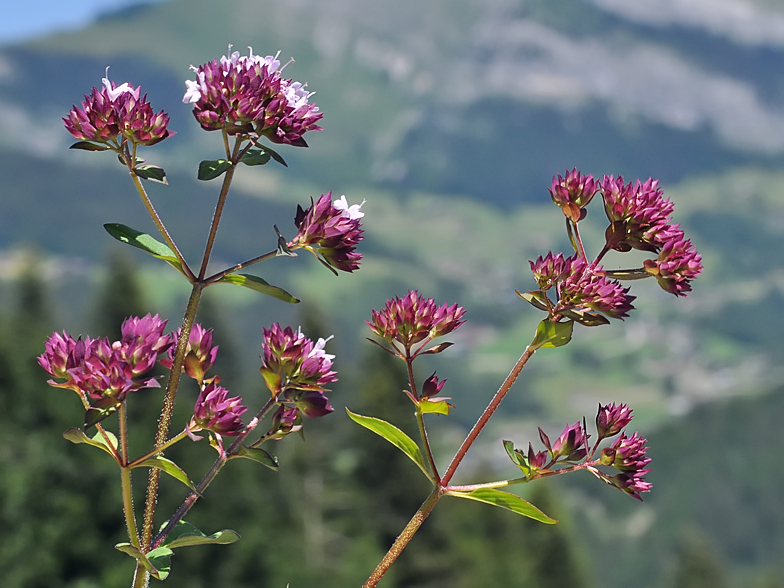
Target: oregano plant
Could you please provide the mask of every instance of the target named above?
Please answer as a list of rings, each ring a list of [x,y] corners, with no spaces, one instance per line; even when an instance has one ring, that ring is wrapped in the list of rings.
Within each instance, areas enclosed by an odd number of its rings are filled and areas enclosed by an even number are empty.
[[[261,332],[260,375],[269,395],[262,408],[250,418],[240,396],[232,396],[213,369],[218,351],[211,331],[194,322],[203,291],[214,284],[234,284],[294,305],[298,298],[246,269],[275,257],[293,257],[305,249],[334,274],[359,270],[361,255],[356,249],[362,238],[362,206],[326,193],[295,209],[291,231],[272,226],[271,249],[216,272],[207,271],[232,180],[241,167],[286,163],[278,149],[308,146],[303,135],[320,129],[321,114],[304,84],[285,77],[278,56],[243,55],[229,48],[229,54],[193,69],[196,79],[187,81],[184,98],[200,127],[218,137],[219,158],[198,164],[198,180],[221,180],[201,259],[189,263],[176,244],[146,191],[144,182],[168,183],[165,170],[140,158],[143,150],[173,136],[165,111],[156,113],[139,87],[111,82],[108,76],[64,117],[65,127],[77,140],[71,148],[116,154],[158,231],[159,239],[117,222],[104,224],[107,234],[172,266],[192,287],[179,328],[167,332],[167,322],[156,315],[126,318],[118,341],[55,332],[38,359],[52,386],[73,391],[84,407],[84,420],[63,433],[66,440],[103,450],[119,467],[123,512],[129,541],[114,546],[136,560],[133,588],[169,577],[174,550],[189,546],[233,543],[240,534],[227,528],[206,534],[184,519],[228,461],[243,457],[277,471],[279,462],[266,443],[302,431],[308,420],[332,413],[327,387],[337,379],[325,339],[310,339],[297,328],[272,324]],[[701,258],[678,225],[671,223],[673,207],[654,180],[625,183],[622,177],[605,176],[599,181],[576,170],[555,177],[549,190],[553,202],[563,211],[571,253],[548,253],[530,262],[536,288],[517,294],[546,315],[520,357],[446,467],[440,468],[428,437],[426,417],[450,414],[451,399],[443,395],[445,381],[434,373],[423,379],[413,368],[418,357],[442,353],[453,344],[440,340],[464,324],[465,309],[457,304],[439,304],[415,291],[391,299],[370,317],[371,341],[404,363],[409,381],[401,401],[411,403],[420,435],[419,443],[384,418],[347,413],[355,422],[387,440],[410,458],[432,485],[432,491],[364,585],[376,586],[441,498],[451,496],[487,503],[548,524],[557,522],[533,505],[503,488],[582,469],[638,500],[650,489],[646,439],[628,431],[633,411],[625,404],[599,405],[593,435],[583,417],[553,439],[540,429],[540,447],[517,448],[510,440],[502,443],[518,473],[515,478],[465,485],[451,484],[457,468],[536,350],[564,346],[571,341],[574,325],[600,326],[628,316],[634,299],[620,281],[654,277],[666,292],[683,297],[701,270]],[[157,431],[145,453],[130,455],[128,405],[143,399],[138,390],[163,387]],[[198,482],[165,455],[169,448],[185,440],[208,443],[218,453],[214,463]],[[599,194],[608,223],[603,244],[595,257],[588,256],[579,228],[590,203]],[[183,504],[163,517],[156,510],[161,473],[185,485]],[[183,374],[197,383],[200,393],[186,422],[173,424],[173,412]],[[600,264],[607,254],[633,250],[650,254],[640,267],[609,271]],[[148,470],[145,504],[138,513],[133,502],[133,470]],[[150,375],[156,363],[168,371],[163,381]]]

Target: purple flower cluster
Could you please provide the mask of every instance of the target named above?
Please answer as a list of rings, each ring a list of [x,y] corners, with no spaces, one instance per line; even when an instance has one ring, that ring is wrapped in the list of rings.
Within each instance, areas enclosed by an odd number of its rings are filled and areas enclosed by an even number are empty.
[[[588,262],[577,254],[567,258],[560,253],[555,255],[550,252],[544,257],[540,257],[528,263],[541,290],[529,293],[530,302],[542,310],[547,311],[553,320],[559,320],[564,317],[589,326],[606,323],[608,318],[625,318],[633,308],[632,302],[635,297],[628,294],[629,288],[624,288],[616,281],[607,279],[601,266]],[[547,296],[546,291],[555,288],[555,301],[551,301]]]
[[[641,437],[636,432],[629,438],[622,432],[620,436],[611,446],[602,452],[602,457],[608,461],[612,458],[611,465],[621,472],[612,478],[610,483],[636,499],[641,500],[640,493],[650,491],[653,485],[642,478],[651,471],[645,467],[652,461],[646,455],[647,449],[646,445],[647,440]]]
[[[592,448],[587,444],[590,437],[585,430],[584,422],[578,422],[565,428],[559,437],[552,443],[543,430],[539,428],[539,437],[547,450],[536,452],[530,442],[527,453],[511,447],[511,442],[504,442],[510,457],[522,470],[528,479],[553,473],[553,466],[561,465],[556,471],[568,471],[576,469],[587,469],[596,476],[641,501],[640,493],[650,491],[652,485],[643,479],[650,470],[645,467],[652,461],[646,455],[646,440],[635,432],[631,437],[627,437],[625,429],[632,420],[632,411],[626,404],[599,405],[596,421],[598,439]],[[593,459],[601,441],[620,435],[611,445],[602,450],[598,459]],[[615,468],[620,473],[612,476],[600,470],[599,466]]]
[[[289,402],[306,416],[313,417],[322,416],[334,411],[324,393],[326,385],[337,380],[335,371],[331,369],[334,356],[326,353],[324,349],[327,340],[320,339],[315,343],[303,335],[299,330],[295,331],[290,327],[282,328],[277,323],[263,330],[262,352],[260,372],[274,399],[284,403]]]
[[[121,138],[140,145],[153,145],[175,134],[167,129],[169,118],[164,111],[155,114],[145,95],[140,97],[140,87],[135,88],[127,83],[118,86],[103,77],[103,86],[100,90],[94,87],[90,95],[85,97],[81,109],[74,105],[67,118],[63,119],[66,128],[76,139],[105,144],[115,144]]]
[[[660,251],[657,259],[644,261],[644,268],[650,274],[656,277],[658,283],[666,291],[678,296],[683,296],[692,289],[690,281],[696,278],[702,271],[701,257],[688,239],[683,239],[683,232],[678,229],[675,236],[665,243]]]
[[[248,56],[243,56],[237,51],[192,69],[196,74],[196,81],[186,80],[187,89],[182,102],[194,104],[193,114],[204,130],[225,130],[230,134],[245,134],[254,133],[259,136],[266,136],[271,142],[307,147],[302,135],[309,130],[322,130],[316,123],[323,117],[316,105],[308,103],[312,93],[307,92],[305,85],[282,77],[280,63],[276,56],[261,57],[253,54],[251,49]]]
[[[354,250],[361,240],[363,231],[360,220],[365,214],[360,210],[363,203],[358,205],[348,205],[345,196],[332,202],[331,192],[322,196],[305,211],[298,205],[294,222],[299,234],[288,245],[290,249],[303,248],[307,249],[329,267],[348,272],[352,272],[358,269],[362,255]]]
[[[596,193],[598,186],[592,175],[584,176],[574,168],[571,172],[566,172],[566,178],[559,175],[554,177],[549,192],[554,203],[561,208],[565,216],[575,223],[584,218],[586,213],[585,208],[590,202]]]
[[[207,430],[222,436],[234,437],[240,434],[246,426],[240,417],[246,412],[247,407],[241,405],[241,397],[228,397],[229,391],[218,385],[215,380],[211,380],[203,386],[194,408],[194,414],[187,428],[188,432],[192,434],[201,430]]]
[[[124,401],[129,392],[148,387],[159,387],[155,378],[137,379],[152,369],[159,354],[166,352],[173,343],[171,337],[162,333],[167,322],[149,314],[142,318],[130,317],[122,324],[122,339],[113,343],[106,339],[75,339],[66,333],[55,333],[46,341],[45,352],[37,359],[40,366],[54,378],[66,381],[60,383],[50,379],[50,385],[75,390],[90,405],[99,405],[102,409],[115,408]]]
[[[373,310],[371,321],[365,321],[374,333],[388,342],[398,341],[406,350],[410,350],[412,346],[420,342],[442,336],[456,329],[465,322],[462,318],[466,310],[456,304],[438,306],[433,299],[426,299],[414,289],[401,298],[397,297],[387,301],[385,307],[380,311]]]

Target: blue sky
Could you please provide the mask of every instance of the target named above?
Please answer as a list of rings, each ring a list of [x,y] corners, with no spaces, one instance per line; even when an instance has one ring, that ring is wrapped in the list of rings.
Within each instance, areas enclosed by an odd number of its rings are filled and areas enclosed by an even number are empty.
[[[143,3],[138,0],[37,0],[31,1],[9,0],[4,3],[3,16],[0,20],[0,44],[6,44],[25,40],[57,31],[81,28],[93,20],[97,15],[134,4]],[[162,0],[144,0],[145,3]]]

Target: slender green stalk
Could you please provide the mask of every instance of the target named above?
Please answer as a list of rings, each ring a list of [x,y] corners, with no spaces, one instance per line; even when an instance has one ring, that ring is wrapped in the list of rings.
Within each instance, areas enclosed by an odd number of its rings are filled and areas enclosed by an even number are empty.
[[[238,264],[232,267],[212,275],[204,280],[208,284],[213,283],[218,281],[227,275],[231,274],[244,268],[277,256],[277,250],[253,258]]]
[[[415,412],[419,430],[428,460],[436,485],[440,485],[440,478],[430,445],[429,440],[425,426],[421,407],[418,403]],[[416,399],[419,397],[413,371],[413,360],[410,354],[410,350],[406,348],[406,357],[405,359],[407,367],[410,390]]]
[[[161,454],[164,450],[180,441],[187,436],[187,432],[185,430],[167,441],[161,446],[157,447],[137,458],[127,463],[130,468],[134,467],[145,460],[153,456]]]
[[[130,542],[135,547],[139,549],[140,545],[133,506],[131,474],[131,469],[128,465],[127,434],[127,412],[125,402],[120,405],[119,412],[120,431],[121,465],[121,482],[124,514]]]
[[[183,256],[177,247],[159,216],[147,194],[141,181],[133,168],[133,166],[129,161],[128,166],[131,177],[144,205],[153,221],[169,247],[174,252],[189,280],[193,282],[195,277]]]
[[[416,533],[421,525],[435,506],[438,501],[444,493],[444,488],[440,486],[436,486],[412,518],[398,537],[388,552],[381,561],[363,586],[363,588],[371,588],[375,587],[384,575]]]

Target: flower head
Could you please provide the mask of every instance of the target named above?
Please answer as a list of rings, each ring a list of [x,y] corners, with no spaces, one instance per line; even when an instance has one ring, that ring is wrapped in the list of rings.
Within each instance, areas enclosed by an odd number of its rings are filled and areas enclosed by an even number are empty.
[[[304,248],[309,250],[331,268],[348,272],[359,269],[359,265],[362,255],[354,250],[362,238],[361,218],[365,215],[360,210],[362,204],[349,206],[344,196],[333,202],[330,193],[322,196],[305,211],[299,205],[294,221],[299,233],[289,245],[291,249]]]
[[[554,203],[561,208],[565,216],[574,223],[585,217],[585,208],[591,201],[597,190],[597,184],[592,175],[584,176],[574,168],[571,172],[566,172],[566,177],[561,177],[560,174],[553,178],[552,185],[548,190]]]
[[[91,94],[85,97],[81,108],[74,106],[67,117],[63,119],[67,130],[77,139],[102,143],[113,143],[122,138],[139,145],[153,145],[175,134],[168,130],[169,116],[163,111],[155,114],[145,95],[141,96],[139,87],[134,88],[126,82],[119,86],[109,81],[107,67],[107,77],[103,78],[103,85],[101,89],[93,88]]]
[[[148,314],[143,317],[130,317],[124,321],[121,327],[122,340],[113,345],[118,345],[124,359],[131,365],[133,375],[137,376],[151,370],[159,354],[169,350],[174,342],[169,335],[163,335],[167,321],[162,319],[157,315]]]
[[[602,267],[588,262],[577,254],[565,259],[561,254],[554,256],[549,252],[544,259],[539,257],[536,262],[531,262],[531,266],[538,284],[543,291],[554,285],[557,299],[550,307],[542,307],[554,316],[564,316],[587,325],[601,324],[608,322],[602,315],[611,318],[625,318],[633,308],[632,303],[635,297],[628,294],[629,288],[624,288],[616,281],[608,280],[602,272]],[[533,304],[542,308],[537,299]]]
[[[690,281],[696,278],[702,271],[701,257],[689,240],[683,238],[683,231],[673,230],[674,236],[664,243],[657,259],[644,261],[644,266],[647,272],[656,277],[658,283],[664,290],[677,296],[683,296],[692,289]]]
[[[599,440],[611,437],[622,431],[632,420],[632,411],[628,405],[612,403],[608,405],[599,405],[599,409],[596,418],[596,424]]]
[[[240,416],[246,411],[247,407],[241,405],[242,399],[238,397],[229,397],[226,389],[218,385],[213,380],[203,386],[194,408],[194,413],[188,428],[192,433],[201,430],[207,430],[223,436],[238,436],[246,426]]]
[[[643,183],[638,180],[634,183],[625,184],[622,175],[617,178],[605,175],[599,183],[599,188],[603,197],[606,215],[611,224],[607,229],[606,238],[608,247],[620,251],[628,251],[634,249],[657,252],[665,242],[669,219],[675,206],[663,196],[662,190],[658,186],[658,180],[649,179]]]
[[[465,322],[462,317],[466,311],[455,303],[450,306],[446,304],[439,307],[433,299],[426,299],[413,289],[401,298],[396,297],[387,301],[385,307],[380,311],[373,310],[371,321],[366,321],[374,333],[389,342],[397,341],[409,350],[412,345],[428,339],[432,339],[446,334],[456,329]]]
[[[301,135],[310,130],[322,130],[316,123],[323,117],[316,105],[308,103],[312,93],[307,92],[305,85],[282,77],[280,65],[276,55],[263,57],[253,54],[251,49],[248,56],[243,56],[237,51],[193,69],[197,79],[185,81],[187,89],[182,102],[194,104],[193,114],[204,130],[225,129],[229,134],[252,133],[267,137],[270,141],[298,146],[308,146]]]
[[[337,380],[335,371],[331,370],[334,355],[328,354],[323,350],[327,340],[321,338],[315,343],[303,335],[299,330],[295,331],[290,327],[282,328],[277,323],[263,330],[261,365],[260,371],[272,395],[276,398],[285,391],[292,390],[323,392],[326,385]],[[298,403],[321,403],[311,396],[300,398],[289,395],[287,398]],[[326,407],[329,403],[323,403],[322,408]]]

